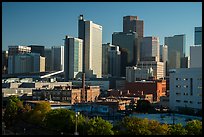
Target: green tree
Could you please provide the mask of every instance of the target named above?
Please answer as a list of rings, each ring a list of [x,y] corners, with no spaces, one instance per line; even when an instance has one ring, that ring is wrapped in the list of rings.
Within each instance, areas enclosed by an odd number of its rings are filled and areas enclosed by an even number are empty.
[[[166,124],[161,124],[157,121],[153,120],[149,120],[149,122],[148,127],[151,132],[152,135],[167,135],[169,128],[170,127]]]
[[[88,128],[88,135],[113,135],[114,133],[112,130],[113,127],[111,123],[105,120],[104,120],[100,117],[95,117],[93,118],[88,121],[88,126],[87,124]]]
[[[8,103],[6,107],[5,113],[3,119],[6,125],[6,126],[10,126],[12,125],[12,121],[13,123],[15,119],[16,120],[19,114],[21,114],[23,109],[23,104],[21,100],[20,102],[20,99],[16,96],[10,96],[8,100]]]
[[[74,118],[75,114],[74,111],[71,111],[67,109],[55,109],[50,111],[46,114],[45,121],[45,125],[49,128],[54,129],[58,131],[69,131],[69,133],[74,133]]]
[[[137,103],[136,111],[141,112],[145,112],[150,113],[154,111],[154,110],[151,104],[148,100],[138,100]]]
[[[29,120],[27,120],[31,123],[38,125],[44,125],[44,121],[46,113],[48,113],[51,109],[51,107],[49,103],[45,101],[43,102],[37,103],[37,104],[33,110],[29,111],[28,118],[29,116]]]
[[[187,122],[187,123],[185,127],[185,128],[187,131],[187,135],[202,135],[202,122],[198,120],[194,120]]]
[[[173,125],[170,125],[169,128],[168,134],[171,135],[186,135],[187,134],[187,130],[181,125],[183,124],[177,124]]]
[[[148,129],[148,125],[149,123],[148,119],[142,119],[135,117],[124,117],[121,122],[117,123],[115,126],[114,130],[116,134],[125,135],[151,135],[151,131]]]

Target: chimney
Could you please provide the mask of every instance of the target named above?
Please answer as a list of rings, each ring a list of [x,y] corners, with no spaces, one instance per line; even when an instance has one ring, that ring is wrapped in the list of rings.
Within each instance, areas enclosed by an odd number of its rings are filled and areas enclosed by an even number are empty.
[[[83,102],[85,102],[85,73],[82,73],[82,87],[81,100]]]

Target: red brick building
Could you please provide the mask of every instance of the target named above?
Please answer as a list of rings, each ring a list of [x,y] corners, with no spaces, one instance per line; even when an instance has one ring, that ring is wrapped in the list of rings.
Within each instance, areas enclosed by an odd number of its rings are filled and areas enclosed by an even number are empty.
[[[125,89],[130,91],[129,92],[129,93],[135,95],[139,96],[149,94],[153,94],[153,101],[159,102],[158,101],[160,100],[160,96],[165,96],[166,92],[166,81],[164,80],[156,80],[154,81],[142,81],[130,82],[126,82]]]

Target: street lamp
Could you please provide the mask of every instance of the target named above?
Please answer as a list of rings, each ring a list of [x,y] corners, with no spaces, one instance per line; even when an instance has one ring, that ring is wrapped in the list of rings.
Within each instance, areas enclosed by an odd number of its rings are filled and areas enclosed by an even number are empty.
[[[79,135],[79,133],[77,131],[77,123],[79,112],[76,112],[75,116],[76,118],[75,130],[74,135]]]

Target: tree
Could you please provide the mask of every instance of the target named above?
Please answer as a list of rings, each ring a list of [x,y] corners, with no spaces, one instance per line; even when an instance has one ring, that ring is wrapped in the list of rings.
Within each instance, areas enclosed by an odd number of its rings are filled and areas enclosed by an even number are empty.
[[[183,124],[177,124],[173,125],[170,125],[169,128],[168,134],[171,135],[186,135],[187,133],[186,129],[181,125]]]
[[[151,131],[148,128],[148,119],[142,119],[135,117],[124,117],[121,122],[117,123],[114,129],[114,132],[115,130],[116,134],[125,135],[151,135]]]
[[[154,111],[153,107],[152,107],[150,102],[147,100],[138,100],[137,103],[136,111],[143,112],[149,112],[147,113],[152,112]]]
[[[114,133],[112,130],[113,127],[111,123],[105,120],[104,120],[100,117],[95,117],[93,118],[88,121],[88,126],[87,124],[88,128],[88,135],[113,135]]]
[[[44,123],[44,121],[43,121],[45,118],[46,113],[48,113],[51,109],[51,107],[49,103],[45,101],[43,102],[41,102],[37,104],[33,110],[29,111],[28,118],[29,116],[29,121],[34,124],[39,125],[43,125]]]
[[[185,127],[185,128],[187,131],[187,135],[202,135],[202,122],[198,120],[194,120],[187,122],[187,123]]]
[[[153,120],[149,120],[149,122],[148,127],[151,132],[152,135],[167,135],[169,128],[170,127],[166,124],[161,124],[157,121]]]
[[[48,128],[53,129],[55,129],[57,131],[65,131],[63,132],[68,131],[70,133],[74,133],[74,120],[75,112],[67,109],[56,109],[49,111],[46,115],[45,120],[45,124]]]
[[[11,126],[13,121],[17,118],[18,115],[22,113],[23,107],[22,101],[20,101],[20,99],[16,96],[10,96],[8,100],[8,103],[6,107],[5,113],[3,119],[5,122],[6,126]]]

